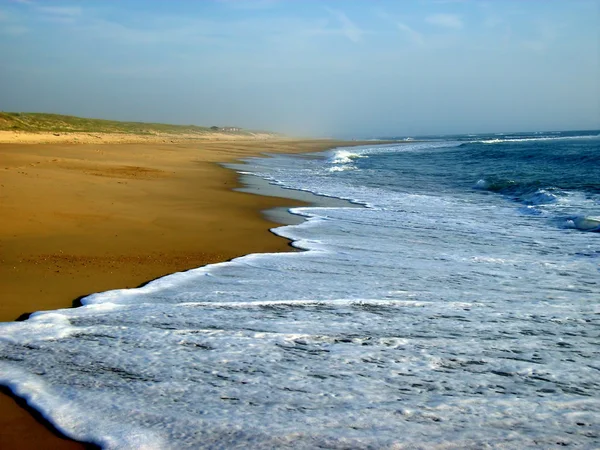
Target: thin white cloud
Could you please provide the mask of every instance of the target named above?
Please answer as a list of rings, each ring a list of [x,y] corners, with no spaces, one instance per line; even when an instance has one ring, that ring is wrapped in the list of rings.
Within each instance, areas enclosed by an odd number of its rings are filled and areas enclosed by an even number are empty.
[[[62,23],[71,23],[76,21],[83,13],[83,9],[78,6],[49,6],[33,0],[11,0],[15,3],[18,3],[26,6],[30,13],[35,15],[35,17],[48,21]]]
[[[423,34],[401,21],[384,10],[379,9],[375,11],[376,15],[385,21],[388,22],[396,28],[405,36],[412,42],[419,45],[425,45],[425,40]]]
[[[141,45],[167,43],[172,44],[205,44],[211,42],[211,36],[217,35],[220,29],[219,24],[202,20],[178,20],[173,23],[148,23],[143,27],[135,27],[101,19],[94,19],[78,26],[78,31],[94,38],[113,41],[128,45]]]
[[[463,29],[463,24],[462,20],[459,15],[451,14],[437,14],[429,16],[425,19],[427,23],[438,26],[455,29]]]
[[[422,45],[424,44],[424,40],[423,35],[407,25],[401,22],[397,22],[396,27],[408,37],[412,41],[417,44]]]
[[[300,20],[288,19],[271,20],[270,18],[257,18],[253,17],[231,21],[214,20],[201,18],[175,16],[156,18],[147,17],[145,21],[140,21],[133,24],[126,24],[87,15],[74,29],[90,38],[117,42],[122,45],[169,44],[188,48],[193,47],[201,52],[208,51],[209,46],[213,48],[218,45],[222,45],[229,50],[236,47],[241,40],[251,43],[263,45],[275,44],[281,46],[296,38],[312,34],[326,34],[326,31],[310,33],[312,24]]]
[[[361,41],[364,34],[364,31],[353,22],[346,14],[341,11],[334,9],[326,7],[325,9],[335,18],[340,22],[341,26],[340,32],[347,38],[351,41],[356,43]]]

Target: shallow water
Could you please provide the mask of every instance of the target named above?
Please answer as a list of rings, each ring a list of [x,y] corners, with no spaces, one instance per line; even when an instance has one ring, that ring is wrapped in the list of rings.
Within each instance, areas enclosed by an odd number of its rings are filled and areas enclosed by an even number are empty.
[[[337,149],[315,158],[280,156],[251,160],[241,169],[282,186],[355,201],[366,208],[340,206],[293,209],[308,221],[273,230],[307,252],[253,255],[156,280],[143,288],[107,292],[87,297],[82,308],[35,314],[26,322],[0,325],[0,380],[30,401],[66,434],[110,448],[549,448],[560,447],[595,448],[600,446],[599,351],[600,245],[595,222],[600,215],[599,141],[597,132],[542,135],[518,135],[439,138],[433,142]]]

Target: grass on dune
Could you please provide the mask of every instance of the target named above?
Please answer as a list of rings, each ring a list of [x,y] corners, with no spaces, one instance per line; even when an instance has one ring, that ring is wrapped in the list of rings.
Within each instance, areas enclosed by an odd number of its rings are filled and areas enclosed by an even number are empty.
[[[161,133],[172,134],[202,134],[216,131],[237,134],[249,134],[249,131],[236,129],[236,131],[231,131],[226,128],[206,127],[191,125],[177,125],[157,123],[131,122],[126,122],[98,119],[85,118],[65,115],[42,113],[0,112],[0,130],[35,132],[77,132],[116,133],[142,135],[153,135]]]

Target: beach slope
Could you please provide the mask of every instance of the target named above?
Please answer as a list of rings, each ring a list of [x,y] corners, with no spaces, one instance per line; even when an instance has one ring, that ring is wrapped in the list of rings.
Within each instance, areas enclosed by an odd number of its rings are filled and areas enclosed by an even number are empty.
[[[318,151],[352,143],[323,140],[236,139],[227,140],[191,140],[165,144],[158,139],[129,144],[70,144],[62,142],[50,144],[0,144],[0,249],[0,320],[11,321],[35,311],[77,306],[77,298],[99,291],[136,286],[163,275],[229,259],[249,253],[292,250],[286,241],[267,231],[276,224],[265,220],[260,211],[272,207],[297,205],[296,201],[232,191],[237,185],[237,174],[217,164],[266,153]],[[73,448],[82,445],[57,437],[6,394],[0,397],[0,448]],[[28,135],[30,142],[37,139]]]

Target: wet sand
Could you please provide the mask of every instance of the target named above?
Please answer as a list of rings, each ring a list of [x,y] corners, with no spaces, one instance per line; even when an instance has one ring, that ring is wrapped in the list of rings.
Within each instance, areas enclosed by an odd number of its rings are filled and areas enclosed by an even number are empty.
[[[139,285],[166,274],[189,269],[254,252],[290,251],[289,242],[270,233],[268,229],[276,225],[261,214],[264,209],[297,205],[299,201],[232,191],[238,184],[236,173],[217,164],[263,153],[289,153],[318,151],[341,145],[357,145],[359,142],[267,140],[201,142],[116,144],[0,144],[0,321],[11,321],[35,311],[77,306],[77,299],[90,293]],[[85,448],[82,444],[61,437],[39,417],[35,417],[5,393],[0,395],[0,449]]]

